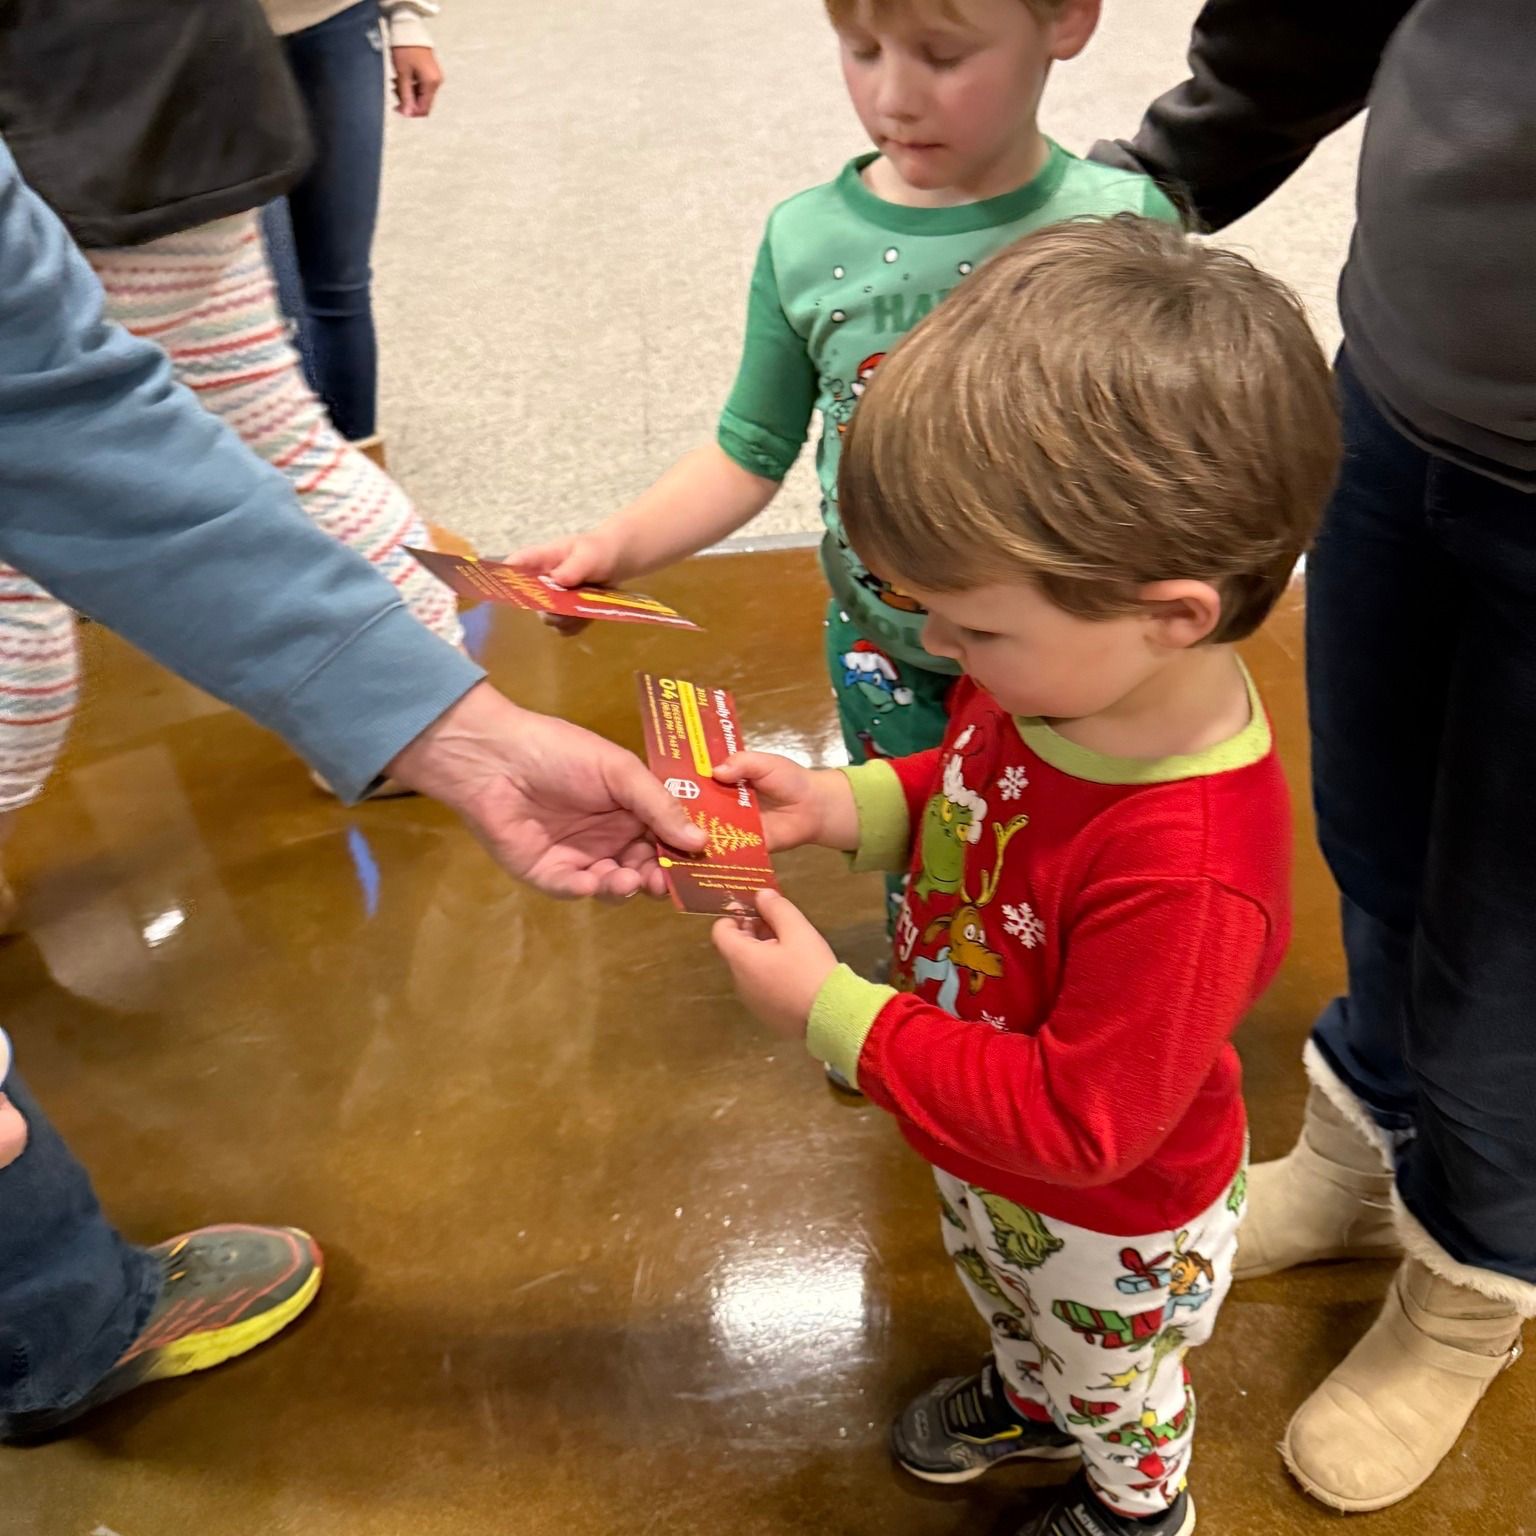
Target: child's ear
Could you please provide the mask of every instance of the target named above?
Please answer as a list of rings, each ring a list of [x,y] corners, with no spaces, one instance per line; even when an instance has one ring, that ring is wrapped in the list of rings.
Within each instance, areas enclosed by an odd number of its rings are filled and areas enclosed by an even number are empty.
[[[1149,583],[1140,588],[1137,595],[1153,628],[1156,642],[1170,649],[1190,648],[1206,639],[1219,625],[1222,615],[1222,598],[1216,587],[1208,582],[1182,579]]]
[[[1087,45],[1099,24],[1102,0],[1067,0],[1051,24],[1050,57],[1056,61],[1065,61],[1076,57]]]

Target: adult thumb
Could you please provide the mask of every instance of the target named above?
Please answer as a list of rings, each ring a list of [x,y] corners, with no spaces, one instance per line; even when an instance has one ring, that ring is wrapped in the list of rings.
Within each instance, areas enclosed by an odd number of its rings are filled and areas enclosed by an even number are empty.
[[[660,841],[685,852],[700,852],[708,842],[705,832],[693,822],[682,807],[635,757],[628,753],[609,783],[615,800],[638,817]]]

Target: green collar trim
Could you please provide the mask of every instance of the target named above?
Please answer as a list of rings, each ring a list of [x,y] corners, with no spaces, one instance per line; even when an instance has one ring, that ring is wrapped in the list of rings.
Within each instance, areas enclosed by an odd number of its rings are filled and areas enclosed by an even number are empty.
[[[993,229],[1021,220],[1045,205],[1055,194],[1073,157],[1048,138],[1048,161],[1030,182],[1007,193],[972,203],[943,207],[916,207],[890,202],[875,195],[862,181],[862,171],[879,156],[873,151],[854,158],[844,167],[835,185],[852,213],[886,232],[932,236],[959,235]]]
[[[1249,696],[1251,716],[1248,724],[1235,735],[1198,752],[1153,759],[1122,758],[1103,754],[1066,739],[1040,718],[1015,718],[1020,737],[1041,759],[1065,773],[1088,782],[1113,785],[1147,785],[1179,781],[1234,771],[1264,760],[1273,747],[1270,723],[1252,676],[1239,659]]]

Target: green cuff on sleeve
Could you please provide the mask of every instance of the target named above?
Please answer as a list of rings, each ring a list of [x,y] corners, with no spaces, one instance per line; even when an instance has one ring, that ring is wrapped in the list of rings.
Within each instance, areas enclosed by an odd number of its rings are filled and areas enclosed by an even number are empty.
[[[771,480],[782,481],[793,466],[803,444],[778,435],[727,410],[721,416],[717,430],[717,444],[728,457],[749,473]]]
[[[906,796],[894,771],[886,761],[874,760],[864,764],[840,769],[848,780],[853,793],[858,817],[859,847],[850,860],[854,872],[878,871],[895,874],[905,873],[910,862],[912,835]]]
[[[840,965],[826,980],[813,1003],[806,1038],[807,1048],[813,1056],[838,1072],[846,1081],[857,1086],[859,1060],[865,1040],[879,1012],[897,993],[893,988],[876,984],[863,979],[845,965]]]

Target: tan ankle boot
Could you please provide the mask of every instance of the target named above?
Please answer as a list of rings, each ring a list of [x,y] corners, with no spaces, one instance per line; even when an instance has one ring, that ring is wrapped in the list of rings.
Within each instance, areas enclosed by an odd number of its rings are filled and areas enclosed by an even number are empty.
[[[1520,1353],[1521,1316],[1513,1306],[1438,1277],[1417,1260],[1408,1259],[1398,1271],[1381,1314],[1365,1336],[1292,1418],[1281,1448],[1287,1467],[1305,1490],[1325,1504],[1351,1513],[1380,1509],[1407,1497],[1428,1479],[1452,1447],[1487,1387]]]
[[[1390,1210],[1393,1180],[1381,1151],[1314,1085],[1308,1097],[1302,1131],[1293,1150],[1283,1158],[1250,1169],[1247,1214],[1240,1232],[1234,1274],[1240,1280],[1271,1274],[1295,1265],[1329,1260],[1394,1257],[1402,1253]]]

